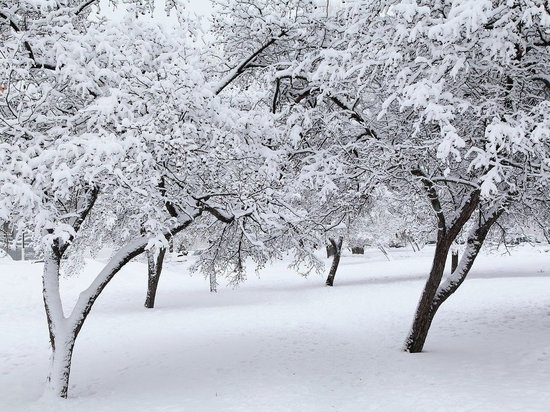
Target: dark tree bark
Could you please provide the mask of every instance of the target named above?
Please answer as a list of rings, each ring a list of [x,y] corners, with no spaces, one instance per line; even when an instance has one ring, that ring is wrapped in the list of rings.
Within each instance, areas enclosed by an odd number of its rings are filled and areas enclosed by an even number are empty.
[[[412,353],[421,352],[425,343],[426,338],[434,316],[431,312],[431,306],[441,280],[450,246],[446,241],[437,242],[431,270],[420,300],[416,310],[412,328],[405,344],[405,350]]]
[[[408,236],[408,239],[411,245],[413,252],[416,252],[420,251],[420,248],[418,244],[413,238],[412,236]]]
[[[334,250],[334,255],[332,264],[326,281],[326,285],[332,287],[334,283],[335,276],[339,265],[340,260],[343,241],[343,237],[341,236],[337,240],[330,238],[329,240]]]
[[[463,282],[471,269],[475,260],[479,253],[488,233],[494,224],[502,214],[504,210],[503,208],[497,208],[488,216],[480,219],[478,226],[471,231],[468,237],[466,245],[466,249],[456,269],[446,281],[441,284],[434,299],[432,307],[432,311],[434,315],[437,310],[445,300],[453,294]]]
[[[49,275],[43,276],[43,295],[51,347],[50,362],[50,367],[47,379],[47,387],[48,391],[58,397],[67,398],[68,392],[70,371],[74,346],[78,332],[74,326],[66,328],[66,320],[62,315],[61,311],[60,298],[48,289],[52,287],[59,287],[59,279],[60,257],[55,253],[45,253],[45,260],[44,269]]]
[[[444,253],[444,248],[438,252],[438,246],[437,244],[432,270],[419,305],[411,331],[405,345],[405,350],[412,353],[422,352],[428,333],[429,329],[437,311],[441,305],[449,296],[455,292],[465,279],[471,269],[476,258],[491,227],[498,219],[503,212],[503,208],[497,208],[487,217],[480,216],[477,227],[473,229],[468,236],[466,249],[460,261],[455,269],[445,281],[441,284],[441,276],[437,281],[437,285],[435,285],[436,276],[433,274],[438,274],[443,272],[445,262]],[[450,246],[456,236],[451,239],[448,238],[447,254]]]
[[[452,251],[451,258],[451,273],[454,273],[458,266],[459,258],[458,251]]]
[[[442,279],[447,258],[451,245],[473,213],[479,205],[480,193],[478,189],[472,190],[466,197],[464,201],[455,213],[454,217],[451,222],[447,223],[437,192],[432,182],[419,172],[417,172],[424,186],[425,191],[430,201],[437,220],[438,231],[435,251],[431,269],[418,305],[411,330],[406,340],[404,350],[413,353],[421,352],[423,348],[435,313],[432,313],[432,305]]]
[[[158,285],[163,267],[163,263],[166,252],[166,247],[162,247],[158,250],[158,254],[155,256],[155,250],[151,249],[147,250],[148,278],[148,283],[144,307],[150,309],[154,308]],[[178,212],[174,204],[167,200],[164,205],[167,211],[172,218],[178,218]],[[164,197],[166,196],[166,180],[164,176],[162,176],[157,187]],[[165,237],[168,243],[169,252],[173,252],[173,238],[172,233],[168,233]]]
[[[147,251],[148,273],[148,285],[146,297],[144,306],[147,308],[154,308],[158,284],[162,271],[163,263],[166,252],[166,248],[162,247],[159,251],[156,257],[154,251],[150,249]]]

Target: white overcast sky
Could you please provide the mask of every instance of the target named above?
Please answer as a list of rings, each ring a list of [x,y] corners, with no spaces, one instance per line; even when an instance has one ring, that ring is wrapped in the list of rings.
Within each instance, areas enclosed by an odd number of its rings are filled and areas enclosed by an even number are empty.
[[[206,15],[210,13],[211,9],[211,4],[209,0],[190,0],[190,8],[200,14]]]

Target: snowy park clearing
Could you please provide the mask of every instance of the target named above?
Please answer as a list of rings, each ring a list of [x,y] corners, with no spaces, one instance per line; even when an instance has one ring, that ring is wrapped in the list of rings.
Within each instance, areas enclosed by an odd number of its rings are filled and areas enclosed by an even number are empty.
[[[549,297],[550,211],[550,0],[412,0],[215,0],[206,12],[185,0],[0,0],[0,331],[0,411],[192,411],[550,411],[550,302]],[[301,277],[297,272],[315,269],[323,274]],[[517,245],[512,254],[505,248],[490,252],[497,245]]]
[[[226,286],[221,278],[218,293],[209,293],[208,281],[199,274],[188,276],[193,257],[184,262],[167,262],[160,283],[155,310],[142,307],[148,278],[145,263],[130,263],[117,275],[97,301],[76,345],[70,384],[71,397],[65,401],[42,397],[50,350],[41,293],[41,264],[1,260],[0,323],[3,333],[0,342],[0,411],[417,411],[550,411],[550,275],[550,246],[515,247],[509,256],[504,249],[480,255],[467,281],[436,316],[423,353],[412,354],[401,351],[433,256],[433,246],[427,246],[417,253],[404,249],[390,249],[391,262],[373,248],[363,256],[344,254],[334,288],[324,287],[324,274],[302,278],[279,261],[260,272],[260,279],[251,271],[246,282],[236,289]],[[102,266],[101,262],[90,261],[83,275],[62,280],[62,294],[67,309]]]

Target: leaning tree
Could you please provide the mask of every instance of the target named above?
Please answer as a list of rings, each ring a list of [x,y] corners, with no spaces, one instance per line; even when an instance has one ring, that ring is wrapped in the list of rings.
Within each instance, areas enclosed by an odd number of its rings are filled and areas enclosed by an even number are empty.
[[[514,204],[534,197],[548,177],[549,123],[549,84],[547,78],[550,12],[547,2],[541,0],[517,4],[503,1],[483,2],[418,2],[392,1],[383,3],[362,1],[355,2],[334,19],[335,23],[344,22],[341,40],[332,48],[315,52],[298,67],[327,94],[347,97],[352,116],[365,119],[374,133],[366,136],[388,160],[389,166],[381,171],[387,184],[402,187],[403,193],[412,183],[421,188],[437,222],[437,240],[432,266],[404,349],[411,352],[421,352],[434,316],[440,306],[464,281],[492,225]],[[465,250],[457,269],[443,281],[444,266],[452,243],[468,223],[471,227]]]
[[[34,229],[35,240],[44,254],[43,292],[52,352],[47,390],[56,396],[67,397],[71,361],[75,341],[97,298],[111,280],[126,263],[147,250],[164,248],[168,238],[186,229],[202,215],[207,214],[224,223],[234,223],[243,233],[245,227],[254,227],[258,218],[255,206],[266,191],[244,192],[252,169],[263,186],[279,179],[277,154],[262,143],[274,131],[265,115],[251,113],[249,109],[230,106],[228,101],[216,97],[215,84],[211,80],[200,50],[195,47],[192,30],[184,24],[170,32],[145,19],[126,18],[122,22],[112,23],[104,19],[89,18],[94,1],[54,3],[36,6],[35,2],[19,1],[9,7],[0,3],[2,88],[0,106],[0,152],[1,166],[0,217],[2,221],[21,222]],[[97,244],[109,236],[109,231],[120,235],[119,248],[69,311],[64,308],[59,287],[60,270],[66,255],[78,252],[84,238]],[[267,223],[277,212],[268,205],[261,217]],[[111,217],[108,226],[101,216]]]

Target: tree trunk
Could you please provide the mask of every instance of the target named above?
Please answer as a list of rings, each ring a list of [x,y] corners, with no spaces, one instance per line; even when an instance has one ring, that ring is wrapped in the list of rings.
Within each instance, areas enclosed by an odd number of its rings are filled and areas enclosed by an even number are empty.
[[[61,255],[58,244],[46,249],[44,255],[43,288],[43,296],[50,339],[51,350],[50,361],[50,368],[47,380],[46,392],[55,397],[67,398],[68,394],[69,381],[72,356],[75,342],[78,335],[97,298],[116,273],[129,261],[143,252],[147,244],[147,238],[141,238],[121,249],[110,261],[87,289],[81,292],[70,316],[65,318],[61,299],[59,284]]]
[[[414,239],[412,236],[408,236],[408,239],[411,245],[413,252],[417,252],[420,251],[420,248],[418,244]]]
[[[25,234],[23,230],[22,237],[22,243],[21,256],[21,260],[24,261],[26,260],[25,251],[25,246],[26,248],[25,241]]]
[[[384,246],[379,244],[377,247],[384,255],[388,261],[391,261],[389,254],[385,248],[384,247]]]
[[[334,251],[334,255],[333,260],[326,282],[326,286],[333,286],[334,280],[339,264],[340,260],[343,241],[343,237],[341,235],[336,242],[333,238],[329,238],[331,244]]]
[[[432,181],[426,178],[423,172],[415,169],[412,174],[420,177],[437,219],[437,241],[431,270],[418,305],[411,330],[405,342],[404,350],[413,353],[421,352],[435,313],[432,309],[433,300],[438,290],[443,274],[450,247],[479,204],[480,194],[479,189],[472,190],[464,199],[460,207],[455,212],[448,226],[437,191]]]
[[[68,337],[56,335],[54,339],[54,345],[52,345],[52,349],[50,361],[50,369],[47,381],[47,393],[49,393],[55,397],[67,398],[68,394],[70,372],[72,357],[76,336],[68,336]]]
[[[445,238],[438,239],[430,273],[417,308],[411,330],[404,345],[407,352],[416,353],[422,351],[430,327],[435,313],[432,313],[432,303],[437,291],[442,278],[450,246],[450,242]]]
[[[211,272],[209,276],[210,286],[210,292],[212,292],[216,293],[217,291],[217,285],[218,285],[217,281],[217,277],[215,272]]]
[[[72,355],[76,339],[95,302],[104,289],[113,278],[126,264],[146,250],[149,240],[146,236],[141,236],[129,242],[113,256],[87,288],[80,293],[69,317],[65,317],[60,292],[59,281],[61,257],[70,244],[60,244],[60,240],[54,240],[51,246],[44,251],[43,296],[46,315],[50,337],[51,355],[50,370],[47,381],[47,391],[57,397],[67,398]],[[203,211],[199,210],[164,233],[166,237],[176,234],[188,227]]]
[[[439,248],[440,241],[438,240],[431,273],[426,285],[414,319],[413,326],[405,344],[405,350],[412,353],[422,352],[430,326],[437,311],[443,302],[458,289],[471,269],[476,258],[490,229],[503,212],[502,208],[495,211],[469,233],[466,249],[460,261],[456,266],[449,277],[440,285],[446,259],[450,246]],[[455,239],[447,239],[448,246]],[[458,252],[455,257],[458,259]]]
[[[432,311],[435,312],[447,298],[453,294],[463,282],[471,269],[475,260],[479,253],[488,233],[493,225],[498,219],[503,212],[503,208],[499,208],[486,219],[478,224],[478,226],[470,231],[466,244],[466,248],[460,262],[451,274],[440,286],[434,299]]]
[[[155,251],[151,249],[147,250],[148,272],[148,285],[146,297],[144,306],[147,308],[154,308],[158,284],[162,271],[164,256],[165,258],[166,248],[162,247],[158,252],[158,255],[155,256]]]
[[[459,259],[458,251],[454,250],[452,251],[451,260],[451,273],[454,273],[458,267]]]
[[[50,370],[47,379],[47,384],[46,391],[56,397],[66,398],[68,391],[70,368],[76,333],[67,328],[67,319],[64,315],[60,295],[59,285],[60,267],[60,257],[57,247],[53,247],[45,251],[44,256],[43,289],[43,296],[46,313],[51,348],[50,361]]]
[[[61,299],[59,286],[60,264],[60,255],[55,251],[59,248],[53,248],[44,252],[43,295],[51,345],[50,368],[47,380],[46,392],[56,397],[66,398],[68,394],[69,381],[72,356],[75,342],[78,335],[97,298],[116,273],[130,260],[143,252],[147,244],[147,239],[143,238],[138,241],[130,243],[127,247],[120,250],[110,261],[91,284],[89,288],[81,292],[70,316],[65,318]]]

